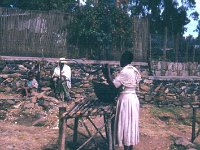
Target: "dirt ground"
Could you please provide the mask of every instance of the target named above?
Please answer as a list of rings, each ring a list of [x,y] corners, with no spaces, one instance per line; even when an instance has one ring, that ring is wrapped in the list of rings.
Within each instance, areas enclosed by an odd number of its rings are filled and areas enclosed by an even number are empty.
[[[167,111],[159,108],[155,108],[155,106],[147,105],[141,105],[140,114],[140,143],[135,146],[135,150],[164,150],[177,149],[173,147],[174,139],[178,137],[182,137],[189,140],[191,139],[191,131],[192,133],[191,124],[191,120],[188,119],[189,113],[191,113],[191,110],[184,111],[185,109],[178,110],[177,114],[171,111]],[[56,150],[58,147],[57,141],[58,137],[58,129],[54,128],[42,127],[37,127],[26,124],[6,121],[2,119],[0,121],[0,150]],[[72,130],[68,129],[66,131],[67,134],[66,143],[70,143],[72,140]],[[14,95],[8,95],[0,94],[0,98],[12,98]],[[100,124],[102,123],[101,117],[97,118],[93,119]],[[99,135],[97,136],[98,142],[105,144]],[[200,143],[200,137],[196,137],[195,143]],[[29,122],[31,118],[26,118],[22,121]],[[87,149],[93,149],[95,148],[89,145]],[[78,140],[84,140],[79,136]]]

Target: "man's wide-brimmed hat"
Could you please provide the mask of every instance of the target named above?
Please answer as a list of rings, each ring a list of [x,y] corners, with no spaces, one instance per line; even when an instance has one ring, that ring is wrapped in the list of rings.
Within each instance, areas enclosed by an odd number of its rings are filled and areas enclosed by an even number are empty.
[[[68,61],[64,58],[60,58],[59,61],[61,63],[62,63],[66,64],[67,62]]]

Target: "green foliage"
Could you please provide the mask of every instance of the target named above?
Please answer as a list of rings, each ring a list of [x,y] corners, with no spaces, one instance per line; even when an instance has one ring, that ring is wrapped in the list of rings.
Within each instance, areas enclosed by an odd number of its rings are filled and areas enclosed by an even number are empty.
[[[171,0],[156,0],[152,1],[144,0],[129,0],[129,10],[131,10],[132,14],[132,15],[136,15],[148,17],[150,22],[150,32],[153,33],[158,33],[163,34],[164,30],[164,27],[166,27],[174,34],[180,33],[183,34],[185,30],[187,29],[183,27],[188,24],[190,21],[189,17],[186,12],[190,11],[191,12],[190,16],[195,20],[199,20],[198,19],[199,14],[195,11],[193,13],[193,9],[194,9],[196,4],[194,0],[182,0],[179,4],[175,1]]]
[[[129,0],[124,3],[121,3],[120,8],[124,10],[124,12],[130,11],[132,15],[144,16],[149,18],[150,22],[150,33],[163,33],[165,25],[173,34],[181,33],[182,34],[187,30],[183,27],[188,24],[190,21],[189,17],[187,13],[189,11],[191,12],[190,16],[195,20],[198,20],[199,15],[194,9],[196,4],[195,0],[181,0],[178,5],[177,1],[171,0],[155,0],[151,1],[145,0]],[[78,9],[79,5],[77,0],[21,0],[0,0],[0,6],[9,7],[11,6],[22,9],[37,10],[58,10],[68,12],[72,12]],[[103,11],[108,12],[106,9],[110,9],[111,12],[113,10],[106,6],[113,6],[116,1],[112,0],[103,0],[99,1],[91,0],[86,0],[86,8],[84,8],[84,12],[92,12],[91,16],[94,12],[97,15]],[[103,19],[105,24],[109,24],[109,22]],[[88,9],[97,9],[95,8],[99,9],[95,11]],[[110,38],[108,37],[108,42],[110,42]],[[95,31],[93,34],[97,34]],[[100,33],[102,37],[103,33]],[[93,5],[94,7],[90,7]],[[95,7],[98,5],[99,7]]]
[[[113,48],[114,47],[117,49],[126,48],[131,47],[132,45],[132,24],[131,19],[128,15],[128,14],[121,10],[109,5],[106,3],[99,3],[97,7],[92,7],[91,5],[87,5],[82,8],[81,11],[77,11],[75,12],[73,20],[69,28],[70,34],[69,32],[68,40],[70,44],[76,46],[80,49],[87,49],[88,51],[92,51],[92,55],[101,57],[102,48],[108,50]],[[94,58],[97,59],[103,59],[101,58]]]
[[[42,10],[46,11],[53,10],[58,10],[62,11],[69,12],[73,11],[78,5],[77,1],[75,0],[1,0],[0,5],[1,6],[6,7],[10,7],[11,5],[15,8],[25,9],[30,10]]]
[[[196,30],[198,32],[198,36],[200,39],[200,21],[199,19]]]

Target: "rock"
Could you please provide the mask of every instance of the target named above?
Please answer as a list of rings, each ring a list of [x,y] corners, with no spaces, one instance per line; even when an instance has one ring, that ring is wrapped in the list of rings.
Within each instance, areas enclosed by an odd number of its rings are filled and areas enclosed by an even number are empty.
[[[84,93],[84,91],[85,90],[81,89],[78,88],[74,90],[75,92],[79,94]]]
[[[154,91],[157,92],[160,90],[160,86],[156,87]]]
[[[6,92],[4,93],[11,93],[12,92],[12,88],[10,87],[4,87],[4,89],[0,89]]]
[[[183,105],[183,108],[191,108],[191,105]]]
[[[46,121],[46,117],[42,117],[38,119],[32,123],[32,126],[44,126]]]
[[[6,146],[6,148],[7,150],[11,150],[15,149],[15,146],[10,144]]]
[[[22,76],[20,73],[12,73],[14,74],[9,74],[9,76],[7,77],[12,78],[18,78]]]
[[[153,98],[159,101],[164,101],[165,99],[165,97],[163,96],[156,96]]]
[[[182,146],[186,148],[195,148],[195,145],[186,139],[181,137],[178,137],[175,141],[175,145],[178,146]]]
[[[13,100],[7,100],[6,102],[10,105],[14,105],[15,103],[15,101]]]
[[[169,88],[166,88],[164,92],[165,93],[167,94],[169,92]]]
[[[54,104],[58,104],[59,102],[60,101],[56,99],[56,98],[48,96],[43,97],[45,100]]]
[[[26,103],[26,105],[25,103],[23,107],[26,109],[34,108],[34,103]]]
[[[49,87],[43,87],[42,86],[41,91],[50,91],[52,89]]]
[[[147,76],[142,76],[143,80],[141,82],[140,91],[137,90],[138,97],[144,102],[149,103],[153,103],[154,98],[158,98],[157,101],[165,101],[166,105],[170,104],[175,105],[181,104],[188,105],[191,100],[199,101],[200,93],[200,81],[193,81],[190,77],[182,79],[170,78],[167,77],[161,80],[160,77],[156,78],[151,78]],[[8,61],[3,71],[0,75],[0,92],[12,93],[15,92],[21,93],[21,90],[25,82],[26,76],[28,71],[34,67],[35,63],[34,61]],[[96,95],[94,93],[94,88],[91,81],[95,80],[105,82],[105,80],[101,72],[91,75],[92,74],[87,74],[82,70],[75,64],[71,64],[72,70],[72,88],[70,92],[71,97],[77,101],[90,97],[91,99],[96,98]],[[37,93],[32,97],[32,103],[36,103],[37,99],[41,98],[48,102],[50,106],[59,104],[59,101],[53,97],[54,93],[51,88],[51,84],[50,80],[52,73],[53,68],[58,64],[51,62],[47,62],[43,61],[45,62],[40,62],[41,66],[41,70],[40,75],[41,77],[40,84],[42,88],[43,94]],[[196,64],[192,66],[191,64],[176,63],[168,62],[157,62],[155,61],[151,64],[156,76],[157,75],[163,73],[173,75],[173,72],[183,75],[185,70],[187,73],[189,69],[195,69],[200,71],[200,65]],[[91,70],[95,69],[99,67],[99,65],[90,65],[80,64],[87,69]],[[116,75],[117,72],[120,71],[119,65],[112,66],[114,70],[113,75]],[[148,68],[143,68],[139,68],[141,73],[146,72],[148,73]],[[159,97],[157,96],[162,95]],[[189,72],[192,73],[192,71]]]
[[[27,71],[28,70],[25,66],[21,65],[18,65],[19,70],[22,71]]]
[[[10,83],[15,79],[11,78],[7,78],[7,79],[3,81],[3,82],[7,84],[8,83]]]
[[[147,77],[149,76],[149,72],[147,71],[141,71],[140,74],[141,72],[141,76],[142,78]]]
[[[150,102],[152,100],[152,96],[148,95],[145,95],[145,100],[146,102]]]
[[[150,87],[144,84],[141,84],[140,89],[147,92],[150,90]]]
[[[0,77],[4,79],[6,79],[10,76],[7,74],[0,74]]]
[[[145,79],[144,78],[144,83],[149,84],[153,83],[153,80]]]
[[[161,71],[155,71],[155,76],[161,76]]]
[[[72,85],[73,84],[80,83],[82,80],[79,78],[72,77],[71,80]]]
[[[92,86],[88,83],[84,84],[80,87],[86,88],[90,88]]]
[[[22,106],[24,103],[25,102],[21,102],[13,106],[13,108],[17,109],[21,108],[19,107]]]

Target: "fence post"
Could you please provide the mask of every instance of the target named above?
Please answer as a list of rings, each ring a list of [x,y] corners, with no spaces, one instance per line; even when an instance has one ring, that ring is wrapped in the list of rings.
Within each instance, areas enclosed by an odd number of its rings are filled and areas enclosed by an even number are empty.
[[[67,118],[63,117],[63,113],[66,112],[66,107],[59,107],[59,131],[58,146],[58,150],[65,150],[65,141],[66,133],[65,135],[66,127],[66,119]]]
[[[196,121],[196,106],[192,106],[193,111],[192,124],[192,133],[191,142],[193,143],[196,137],[195,129],[196,125],[195,127]]]

